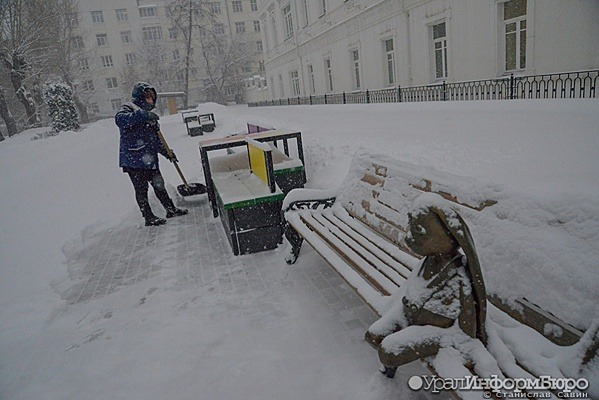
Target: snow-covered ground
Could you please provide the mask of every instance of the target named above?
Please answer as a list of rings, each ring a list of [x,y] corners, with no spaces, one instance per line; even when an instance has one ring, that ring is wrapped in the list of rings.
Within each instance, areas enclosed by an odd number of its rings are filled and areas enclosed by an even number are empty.
[[[67,132],[42,140],[30,140],[40,131],[27,131],[0,144],[0,399],[61,398],[121,398],[125,399],[270,398],[383,398],[403,388],[378,379],[376,354],[358,338],[345,349],[317,330],[323,327],[322,313],[310,301],[310,295],[280,287],[269,296],[233,295],[216,300],[196,287],[172,287],[161,281],[142,282],[86,303],[67,304],[63,292],[71,283],[65,252],[93,234],[141,223],[128,178],[118,169],[118,130],[111,119],[92,123],[80,132]],[[517,209],[502,209],[508,219],[523,219],[526,230],[513,232],[517,247],[493,249],[490,242],[478,246],[489,291],[508,297],[525,296],[567,321],[585,330],[599,317],[599,243],[599,100],[541,100],[247,108],[243,106],[200,105],[201,111],[215,113],[217,128],[208,138],[245,131],[245,123],[302,131],[309,188],[336,187],[344,178],[357,148],[486,182],[521,199]],[[199,138],[187,136],[180,115],[162,117],[161,127],[190,181],[202,181],[197,144]],[[276,252],[240,257],[230,262],[242,265],[264,264],[269,271],[287,271],[282,254]],[[524,252],[548,264],[543,268],[501,269],[501,259],[513,266],[526,259]],[[294,269],[325,263],[312,252],[305,249]],[[172,193],[179,180],[175,170],[163,159],[161,168]],[[279,326],[280,319],[291,319],[295,330]],[[151,288],[152,300],[138,306]],[[294,285],[287,276],[281,280]]]

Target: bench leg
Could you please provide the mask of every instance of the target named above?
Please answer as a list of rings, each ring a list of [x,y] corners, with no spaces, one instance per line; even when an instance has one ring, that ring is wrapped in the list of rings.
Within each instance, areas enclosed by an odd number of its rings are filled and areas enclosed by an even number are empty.
[[[294,264],[298,258],[302,243],[303,243],[303,239],[293,228],[289,223],[285,223],[284,231],[285,237],[290,246],[290,250],[289,254],[285,257],[287,264]]]
[[[399,367],[391,367],[385,366],[383,365],[382,369],[379,370],[382,374],[391,379],[394,378],[396,372],[398,368]]]

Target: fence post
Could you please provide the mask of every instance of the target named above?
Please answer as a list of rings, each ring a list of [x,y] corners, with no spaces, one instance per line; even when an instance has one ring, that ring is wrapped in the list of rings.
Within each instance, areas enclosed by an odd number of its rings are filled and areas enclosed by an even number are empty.
[[[446,91],[446,81],[443,81],[442,90],[443,88],[443,101],[446,101],[447,100]]]
[[[343,104],[346,104],[346,94],[344,90],[343,93]]]
[[[297,98],[298,98],[298,105],[301,105],[300,98],[299,94]]]
[[[313,104],[312,99],[312,95],[309,95],[309,104],[312,105]]]
[[[514,99],[514,77],[513,73],[511,74],[510,75],[510,92],[509,99]]]
[[[327,95],[325,92],[324,97],[324,103],[327,104],[328,104],[327,101]]]
[[[366,91],[366,97],[367,103],[370,103],[370,96],[368,88]]]

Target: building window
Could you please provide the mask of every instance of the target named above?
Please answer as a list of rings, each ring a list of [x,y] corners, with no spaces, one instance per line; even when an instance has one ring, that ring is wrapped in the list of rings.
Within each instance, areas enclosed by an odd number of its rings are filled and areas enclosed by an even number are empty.
[[[139,7],[139,12],[140,18],[152,18],[156,17],[157,13],[156,12],[156,6],[141,6],[143,7]]]
[[[280,96],[281,98],[285,97],[284,88],[283,78],[281,74],[279,74],[278,79],[279,77],[280,94]]]
[[[256,21],[253,21],[254,26],[254,30],[255,32],[259,32],[261,31],[260,26],[260,21],[254,20]]]
[[[135,61],[135,54],[133,53],[126,53],[125,56],[125,60],[127,65],[131,66],[134,65]]]
[[[80,59],[79,62],[79,69],[82,71],[87,71],[90,69],[88,59]]]
[[[307,68],[308,70],[308,74],[309,86],[310,94],[315,94],[316,90],[315,89],[315,78],[313,65],[309,64]]]
[[[361,87],[360,70],[360,66],[359,51],[357,50],[352,50],[351,53],[353,77],[354,88],[356,89],[360,89]]]
[[[221,12],[221,4],[218,2],[214,2],[210,4],[211,13],[216,14],[220,14]]]
[[[291,37],[293,34],[293,24],[291,12],[291,4],[289,4],[283,8],[283,14],[285,23],[285,27],[286,39]]]
[[[236,32],[237,34],[241,34],[246,32],[245,23],[246,22],[235,22],[235,26]]]
[[[162,28],[159,26],[154,26],[152,27],[146,27],[142,28],[142,34],[143,40],[144,42],[162,40],[163,36],[162,35]]]
[[[297,70],[296,71],[292,71],[290,74],[291,81],[292,93],[295,97],[300,95],[300,87],[299,74]]]
[[[265,63],[262,59],[261,61],[258,61],[259,69],[260,72],[264,72],[265,70]]]
[[[318,0],[319,12],[321,17],[325,15],[327,12],[326,0]]]
[[[104,46],[108,45],[107,38],[107,34],[96,34],[97,44],[99,46]]]
[[[174,49],[172,53],[173,55],[173,60],[175,61],[179,61],[180,59],[180,53],[178,49]]]
[[[309,23],[308,3],[308,0],[301,0],[301,4],[303,22],[303,26],[306,27]]]
[[[169,39],[173,40],[177,39],[178,35],[177,29],[175,28],[170,28],[168,29],[169,35]]]
[[[333,75],[331,59],[329,58],[328,58],[324,60],[325,68],[325,74],[327,85],[327,91],[332,92],[333,90]]]
[[[233,12],[243,12],[242,1],[238,0],[234,0],[233,2],[232,0],[232,6]]]
[[[121,22],[128,21],[128,18],[127,9],[115,9],[117,21]]]
[[[114,111],[118,111],[120,108],[122,104],[121,103],[121,99],[111,99],[110,101],[112,110]]]
[[[395,57],[394,44],[393,39],[388,39],[383,42],[384,53],[385,55],[385,72],[386,84],[390,86],[396,84],[395,71]]]
[[[112,88],[116,88],[118,87],[117,82],[117,78],[113,77],[106,79],[107,87],[107,88],[111,89]]]
[[[86,80],[81,83],[81,87],[83,91],[87,91],[90,92],[95,90],[93,80]]]
[[[131,43],[132,41],[132,36],[131,31],[121,31],[120,34],[122,43]]]
[[[276,20],[274,12],[271,12],[270,15],[272,29],[273,45],[273,46],[277,46],[278,42],[277,36],[278,36],[277,28],[276,24]]]
[[[526,30],[527,22],[526,18],[527,6],[527,0],[513,0],[503,3],[503,12],[505,35],[505,71],[511,71],[522,70],[526,68]]]
[[[258,11],[258,9],[257,0],[250,0],[251,11]]]
[[[267,86],[271,88],[271,94],[272,98],[275,98],[275,91],[274,78],[272,77],[270,77],[270,84]]]
[[[82,36],[75,36],[71,37],[71,43],[73,48],[78,49],[84,48],[84,44]]]
[[[101,59],[102,65],[104,68],[113,67],[114,65],[113,60],[111,55],[106,55],[108,56],[101,56]]]
[[[225,31],[224,30],[224,25],[222,24],[215,24],[213,30],[216,35],[223,35]]]
[[[445,22],[443,22],[432,26],[433,42],[434,49],[435,69],[435,79],[447,78],[447,47],[446,26]]]
[[[92,20],[94,24],[102,24],[104,23],[103,12],[101,11],[91,11]]]
[[[256,41],[256,48],[258,52],[262,52],[263,50],[263,45],[262,41]]]

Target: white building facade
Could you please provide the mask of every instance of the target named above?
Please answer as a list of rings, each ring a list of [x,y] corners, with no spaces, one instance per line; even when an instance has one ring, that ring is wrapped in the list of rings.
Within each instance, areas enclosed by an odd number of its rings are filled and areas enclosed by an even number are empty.
[[[185,55],[185,47],[181,40],[175,36],[167,5],[173,1],[161,0],[78,0],[78,17],[80,36],[72,37],[72,44],[81,48],[85,55],[79,62],[79,70],[76,89],[88,107],[90,114],[97,117],[114,115],[124,101],[129,101],[131,93],[131,82],[127,82],[127,67],[140,61],[136,54],[142,42],[160,42],[166,50],[161,56],[163,62],[175,65]],[[209,2],[203,1],[214,15],[211,25],[206,27],[217,34],[226,35],[230,38],[241,38],[255,48],[257,56],[254,62],[244,66],[242,72],[247,77],[251,77],[263,70],[262,53],[262,46],[258,13],[258,0],[215,0]],[[202,69],[202,59],[196,61],[197,68],[192,69],[189,87],[189,105],[194,106],[204,99],[205,88],[208,84],[206,73]],[[173,78],[168,87],[161,87],[155,82],[151,82],[160,91],[182,90],[184,77],[181,73],[173,72]],[[193,35],[201,35],[200,31],[194,28]],[[199,47],[193,54],[201,54]]]
[[[261,0],[259,8],[269,99],[410,86],[498,78],[511,75],[533,75],[599,68],[599,0],[320,0]]]

